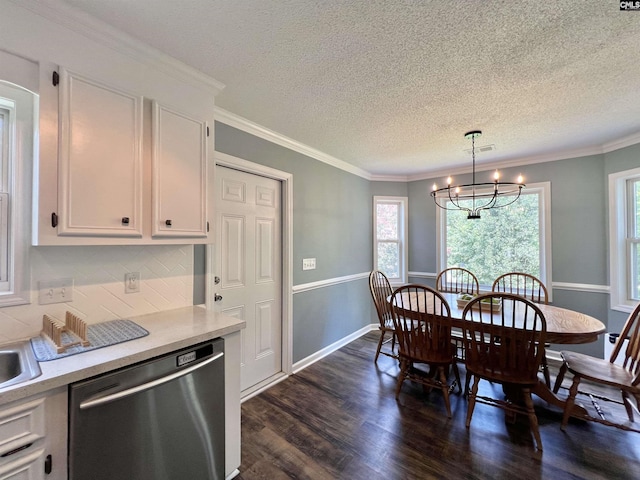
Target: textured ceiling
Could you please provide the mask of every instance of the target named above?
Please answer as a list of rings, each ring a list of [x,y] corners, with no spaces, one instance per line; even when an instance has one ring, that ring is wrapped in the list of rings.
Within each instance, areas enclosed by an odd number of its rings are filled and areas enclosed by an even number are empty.
[[[478,163],[518,160],[598,147],[640,133],[640,13],[619,11],[619,2],[598,0],[525,2],[504,0],[427,1],[423,0],[63,0],[68,3],[207,74],[227,85],[215,101],[219,107],[375,175],[414,175],[470,164],[469,143],[462,134],[471,129],[484,130],[477,145],[494,144],[496,150],[478,155]]]

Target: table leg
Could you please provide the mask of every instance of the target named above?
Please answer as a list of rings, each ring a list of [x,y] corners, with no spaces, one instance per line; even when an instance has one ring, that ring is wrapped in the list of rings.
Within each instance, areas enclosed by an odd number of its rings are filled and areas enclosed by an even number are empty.
[[[564,411],[566,402],[555,395],[543,381],[539,381],[530,391],[549,404],[555,406]],[[507,399],[514,403],[523,404],[521,388],[517,385],[503,384],[503,391]],[[587,413],[586,409],[580,405],[574,403],[571,414],[573,416],[584,417]]]
[[[544,382],[539,381],[536,386],[532,389],[532,393],[533,393],[551,405],[556,406],[564,411],[566,403],[565,401],[557,397],[547,386]],[[573,416],[584,417],[587,413],[586,409],[578,404],[574,404],[571,414]]]

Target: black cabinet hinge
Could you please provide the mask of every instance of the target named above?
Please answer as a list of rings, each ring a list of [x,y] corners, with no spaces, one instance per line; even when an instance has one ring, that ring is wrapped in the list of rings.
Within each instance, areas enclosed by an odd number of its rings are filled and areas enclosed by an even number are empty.
[[[56,213],[54,212],[52,212],[51,217],[51,224],[52,228],[56,228],[58,224],[58,217]]]
[[[54,86],[57,86],[59,83],[59,75],[57,71],[54,71],[52,77],[52,82]]]
[[[53,465],[52,464],[52,457],[51,455],[47,455],[46,459],[45,457],[44,471],[46,475],[51,474]]]
[[[206,231],[209,232],[209,223],[207,220],[206,227]]]
[[[207,125],[206,130],[206,134],[208,138],[210,135],[209,125],[208,127]]]

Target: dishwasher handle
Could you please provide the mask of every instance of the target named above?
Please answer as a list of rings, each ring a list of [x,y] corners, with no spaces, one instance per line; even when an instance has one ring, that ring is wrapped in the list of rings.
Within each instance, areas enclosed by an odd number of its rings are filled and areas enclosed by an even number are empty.
[[[166,383],[189,374],[223,357],[224,352],[220,352],[205,361],[171,374],[146,383],[142,384],[108,395],[90,400],[86,400],[79,405],[80,410],[84,410],[102,405],[116,400],[136,394]]]

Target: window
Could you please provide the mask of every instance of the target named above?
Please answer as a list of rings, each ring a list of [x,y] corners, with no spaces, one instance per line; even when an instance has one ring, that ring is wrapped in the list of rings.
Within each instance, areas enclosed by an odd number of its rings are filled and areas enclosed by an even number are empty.
[[[466,212],[438,209],[439,270],[456,266],[463,267],[471,271],[477,276],[482,290],[490,290],[494,280],[501,274],[513,271],[528,273],[541,279],[547,287],[551,285],[550,183],[527,185],[518,201],[505,207],[483,211],[480,219],[467,219]]]
[[[32,93],[11,83],[0,81],[0,306],[16,305],[28,303],[30,299],[29,276],[29,253],[31,216],[31,174],[36,150],[35,133],[38,106],[37,97]]]
[[[630,312],[640,299],[640,169],[634,169],[609,175],[609,204],[610,232],[610,268],[611,290],[611,309]]]
[[[374,269],[382,271],[389,279],[391,284],[407,283],[407,249],[406,245],[407,231],[407,209],[408,199],[404,197],[388,197],[374,196]]]

